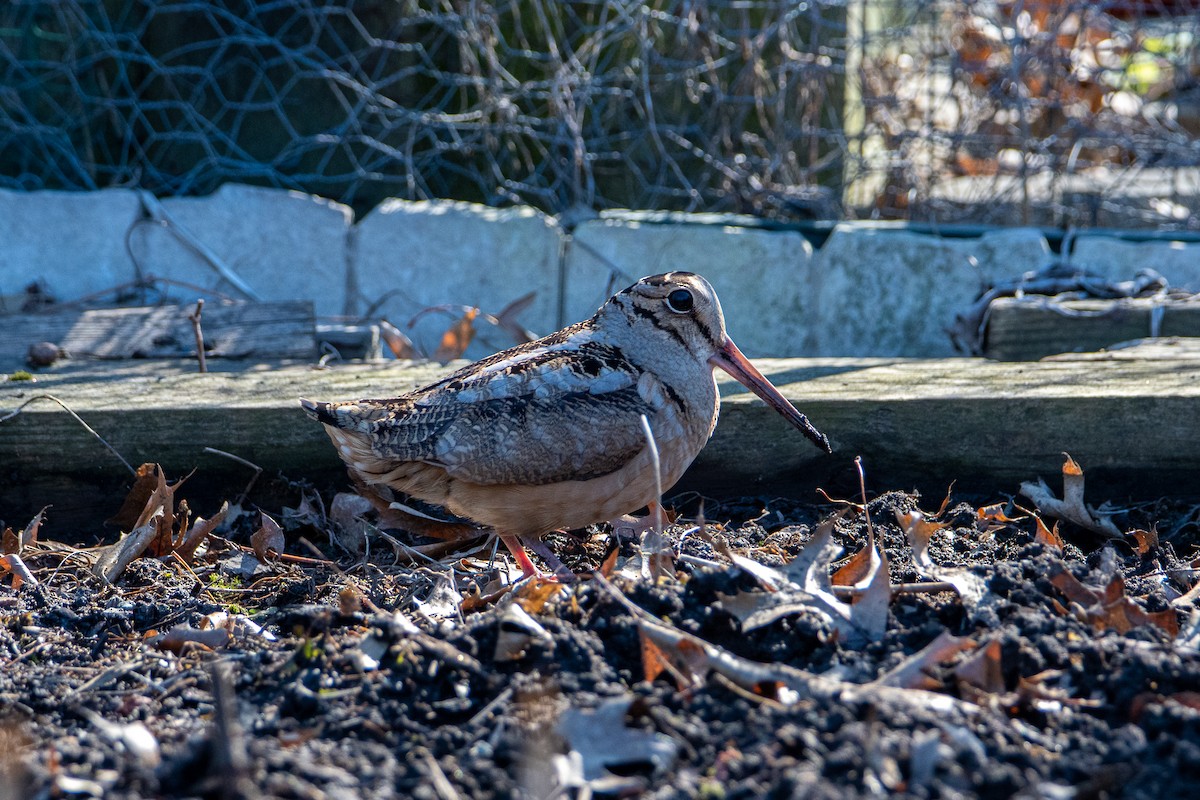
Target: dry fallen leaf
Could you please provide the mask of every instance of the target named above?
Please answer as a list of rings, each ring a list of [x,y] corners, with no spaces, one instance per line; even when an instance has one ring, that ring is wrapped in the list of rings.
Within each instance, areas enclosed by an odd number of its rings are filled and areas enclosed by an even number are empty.
[[[993,533],[1006,527],[1008,523],[1020,521],[1022,517],[1010,517],[1006,510],[1008,503],[998,503],[978,508],[975,525],[976,529],[983,533]]]
[[[471,308],[443,334],[438,347],[432,358],[442,364],[462,357],[474,337],[474,321],[479,313],[479,308]]]
[[[516,602],[527,612],[531,614],[541,614],[549,600],[566,589],[565,585],[559,582],[550,580],[530,580],[522,583],[518,588],[515,595]]]
[[[649,683],[653,682],[664,671],[668,669],[669,660],[666,655],[658,645],[646,636],[644,632],[639,630],[640,649],[642,660],[644,680]]]
[[[395,326],[386,320],[381,318],[379,325],[381,337],[391,353],[396,359],[407,360],[418,359],[419,355],[413,342]]]
[[[19,535],[11,528],[5,528],[2,539],[2,548],[0,552],[6,555],[20,555],[27,546],[37,543],[39,529],[45,517],[45,513],[52,506],[45,506],[33,517]]]
[[[153,540],[159,533],[159,523],[164,513],[163,507],[158,506],[154,513],[141,525],[111,545],[100,549],[96,562],[92,565],[91,572],[111,584],[117,580],[131,562],[142,555]]]
[[[974,693],[991,694],[999,694],[1005,690],[1001,660],[1001,647],[999,639],[991,639],[955,667],[953,673],[964,695],[969,696]]]
[[[507,602],[501,615],[495,648],[494,659],[498,661],[518,660],[524,656],[529,647],[535,640],[540,641],[553,648],[553,639],[547,630],[517,602]]]
[[[0,556],[0,569],[12,573],[12,590],[19,590],[23,585],[27,584],[32,587],[38,586],[38,582],[19,555],[15,553]]]
[[[876,557],[873,529],[868,531],[868,540],[865,546],[832,574],[832,584],[836,586],[853,586],[867,577],[871,572],[873,561]]]
[[[230,504],[226,501],[212,518],[207,520],[201,517],[196,518],[191,528],[183,537],[181,542],[174,552],[187,563],[191,563],[196,549],[207,537],[211,533],[223,524],[230,511]]]
[[[907,689],[937,690],[941,688],[942,682],[937,676],[938,671],[961,652],[976,648],[976,642],[968,637],[956,637],[946,629],[930,643],[876,680],[875,684]]]
[[[626,722],[626,715],[634,700],[632,695],[605,700],[598,708],[588,710],[568,708],[559,720],[558,730],[572,751],[582,756],[583,776],[587,781],[598,781],[614,773],[625,774],[630,765],[649,764],[655,776],[664,773],[673,765],[678,755],[679,743],[665,734],[629,727]]]
[[[1102,513],[1084,502],[1084,475],[1081,466],[1068,455],[1062,467],[1063,483],[1063,498],[1059,500],[1041,477],[1036,484],[1029,482],[1022,483],[1019,492],[1033,501],[1042,512],[1077,525],[1111,540],[1122,538],[1122,534],[1111,519],[1111,515]]]
[[[1123,634],[1135,627],[1152,624],[1162,629],[1174,638],[1179,632],[1179,624],[1176,612],[1172,609],[1155,612],[1146,612],[1132,599],[1126,596],[1124,580],[1120,575],[1115,575],[1105,587],[1093,587],[1085,585],[1064,569],[1051,577],[1050,581],[1079,610],[1080,620],[1092,625],[1097,631],[1112,630]]]
[[[975,621],[980,618],[989,623],[995,615],[993,604],[994,597],[990,593],[985,579],[965,568],[942,567],[934,563],[928,552],[929,545],[933,535],[947,526],[927,520],[920,511],[901,512],[896,510],[897,520],[907,536],[912,547],[914,564],[919,574],[932,580],[940,580],[951,584],[959,594],[969,619]]]
[[[890,590],[886,557],[875,549],[868,572],[857,584],[863,591],[853,604],[843,602],[834,595],[830,568],[840,549],[831,539],[836,516],[821,523],[810,540],[792,561],[777,570],[740,555],[730,554],[734,564],[757,579],[766,591],[760,592],[743,592],[733,596],[719,595],[721,605],[740,620],[744,630],[752,630],[789,615],[806,611],[818,613],[830,620],[841,638],[850,645],[879,640],[885,631]]]
[[[331,541],[339,547],[352,555],[362,555],[367,551],[368,535],[372,527],[363,517],[371,512],[374,506],[370,499],[359,494],[351,492],[339,492],[334,497],[329,508],[329,520],[332,524],[329,534]]]
[[[1144,529],[1137,529],[1129,531],[1129,536],[1133,537],[1136,543],[1136,548],[1139,555],[1145,555],[1159,546],[1159,539],[1157,531],[1152,528],[1148,530]]]
[[[1055,548],[1061,551],[1064,547],[1064,542],[1058,532],[1058,523],[1056,522],[1053,529],[1048,528],[1039,516],[1033,515],[1036,524],[1035,537],[1035,541]]]
[[[259,560],[264,562],[276,558],[284,552],[286,543],[283,531],[275,520],[265,513],[260,511],[261,519],[261,526],[251,537],[251,544]]]
[[[130,489],[125,498],[120,509],[106,522],[123,531],[131,530],[139,526],[137,522],[147,505],[158,484],[158,465],[151,463],[143,463],[136,470],[134,485]]]

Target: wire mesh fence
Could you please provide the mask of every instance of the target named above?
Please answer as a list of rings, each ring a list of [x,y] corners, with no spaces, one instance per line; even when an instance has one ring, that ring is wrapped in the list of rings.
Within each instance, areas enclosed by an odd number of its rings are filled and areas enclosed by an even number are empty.
[[[29,189],[139,186],[161,195],[206,194],[225,181],[239,181],[305,190],[367,210],[385,197],[465,199],[495,205],[527,203],[552,213],[612,207],[746,213],[785,220],[862,218],[1174,228],[1200,228],[1200,64],[1196,40],[1200,2],[1031,0],[782,2],[778,0],[510,0],[12,0],[0,6],[0,187]]]

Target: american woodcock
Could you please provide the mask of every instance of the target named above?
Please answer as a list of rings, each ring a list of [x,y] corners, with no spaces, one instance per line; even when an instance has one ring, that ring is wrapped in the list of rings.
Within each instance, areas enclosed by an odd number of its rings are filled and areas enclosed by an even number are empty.
[[[520,541],[532,544],[551,531],[578,528],[632,512],[658,500],[653,458],[641,419],[646,417],[659,454],[662,489],[675,484],[708,440],[717,423],[719,400],[713,369],[720,366],[775,409],[827,453],[830,443],[746,358],[727,335],[719,299],[706,279],[684,271],[643,278],[607,301],[592,318],[473,363],[428,386],[397,398],[325,403],[300,400],[310,417],[322,422],[354,478],[369,485],[383,485],[495,529],[527,575],[537,574]]]

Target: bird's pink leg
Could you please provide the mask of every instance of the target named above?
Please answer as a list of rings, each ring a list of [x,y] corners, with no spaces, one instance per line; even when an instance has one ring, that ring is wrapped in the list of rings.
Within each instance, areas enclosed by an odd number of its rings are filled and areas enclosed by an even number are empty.
[[[523,572],[523,577],[545,577],[535,566],[522,546],[518,537],[514,535],[499,534],[501,540],[512,554]]]
[[[553,572],[553,579],[565,582],[574,582],[578,577],[557,556],[542,540],[534,537],[520,537],[520,543],[543,559]]]

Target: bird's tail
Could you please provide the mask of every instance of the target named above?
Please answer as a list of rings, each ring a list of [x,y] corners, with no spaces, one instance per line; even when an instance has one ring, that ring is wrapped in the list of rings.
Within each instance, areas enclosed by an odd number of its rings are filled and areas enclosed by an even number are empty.
[[[299,402],[309,417],[324,424],[330,425],[336,427],[342,427],[339,423],[339,416],[333,413],[333,403],[313,401],[304,398],[300,398]]]

